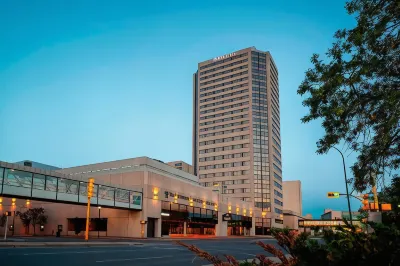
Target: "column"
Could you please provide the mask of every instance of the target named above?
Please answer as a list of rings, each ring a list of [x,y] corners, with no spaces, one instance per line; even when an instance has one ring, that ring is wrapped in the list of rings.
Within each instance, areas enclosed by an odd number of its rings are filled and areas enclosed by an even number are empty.
[[[222,217],[223,213],[224,212],[219,211],[218,214],[218,224],[216,226],[216,236],[227,236],[228,223],[227,221],[223,221]]]
[[[185,221],[183,226],[184,228],[183,227],[183,232],[184,236],[187,236],[187,222]]]

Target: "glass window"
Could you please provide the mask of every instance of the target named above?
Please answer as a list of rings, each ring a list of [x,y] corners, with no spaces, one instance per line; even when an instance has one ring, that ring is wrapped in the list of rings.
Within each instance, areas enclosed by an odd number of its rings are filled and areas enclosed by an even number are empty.
[[[60,179],[58,189],[59,187],[59,192],[62,193],[78,195],[78,187],[79,181],[67,179]],[[50,189],[49,184],[46,179],[46,190],[51,190]],[[54,179],[55,182],[56,180],[56,178],[47,176],[46,178],[50,178],[47,180],[51,180]],[[48,188],[49,186],[49,189]]]
[[[3,174],[4,168],[1,168],[0,166],[0,184],[4,183],[3,182]]]
[[[32,173],[16,170],[10,169],[6,169],[4,179],[4,185],[29,188],[31,187],[32,179]]]
[[[46,190],[51,191],[55,191],[53,192],[57,191],[57,178],[55,177],[50,176],[46,176]]]
[[[33,181],[33,189],[41,190],[45,190],[45,176],[43,175],[38,174],[34,174]]]

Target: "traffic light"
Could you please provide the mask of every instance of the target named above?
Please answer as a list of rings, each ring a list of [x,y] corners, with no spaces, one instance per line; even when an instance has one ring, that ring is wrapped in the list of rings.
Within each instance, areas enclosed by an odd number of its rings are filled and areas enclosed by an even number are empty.
[[[369,210],[370,208],[369,204],[369,200],[367,199],[369,199],[369,195],[367,194],[365,194],[361,197],[363,198],[362,202],[363,206],[362,209],[365,210]]]
[[[94,178],[90,178],[89,181],[87,188],[87,194],[88,198],[91,198],[93,196],[94,182]]]
[[[328,198],[339,198],[340,197],[340,193],[338,192],[328,192],[327,195]]]

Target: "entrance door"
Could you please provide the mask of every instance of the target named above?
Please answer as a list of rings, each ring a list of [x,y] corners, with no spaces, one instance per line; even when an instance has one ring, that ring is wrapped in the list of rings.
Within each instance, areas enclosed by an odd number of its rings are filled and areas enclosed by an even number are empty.
[[[155,220],[157,219],[153,218],[148,218],[147,227],[147,236],[148,238],[152,238],[155,237]]]

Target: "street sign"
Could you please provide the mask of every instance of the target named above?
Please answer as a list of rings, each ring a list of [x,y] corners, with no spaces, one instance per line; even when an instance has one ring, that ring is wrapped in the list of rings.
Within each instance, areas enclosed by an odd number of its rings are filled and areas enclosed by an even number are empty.
[[[340,197],[340,193],[338,192],[328,192],[327,195],[328,198],[339,198]]]

